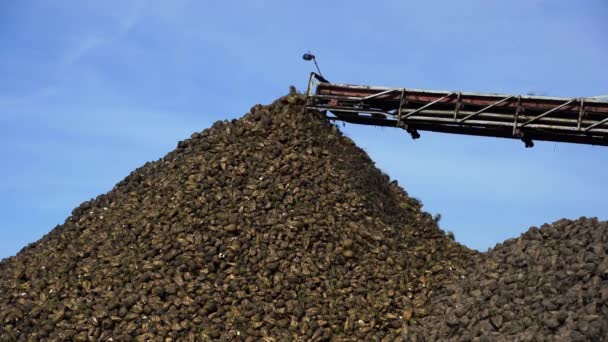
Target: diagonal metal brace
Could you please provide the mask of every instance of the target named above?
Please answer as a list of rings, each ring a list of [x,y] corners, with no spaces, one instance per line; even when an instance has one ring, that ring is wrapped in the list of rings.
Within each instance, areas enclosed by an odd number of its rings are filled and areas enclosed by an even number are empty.
[[[427,108],[435,104],[444,100],[445,99],[450,97],[456,93],[453,92],[446,95],[421,107],[413,111],[402,117],[403,118],[407,118],[418,113]]]
[[[396,88],[394,89],[389,89],[385,91],[380,92],[375,94],[370,95],[361,99],[361,101],[364,101],[372,99],[383,95],[388,94],[395,91],[402,90],[397,88]]]
[[[482,109],[463,118],[458,121],[459,122],[463,122],[488,110],[500,104],[509,100],[515,96],[508,96],[483,108]]]
[[[541,114],[531,119],[524,123],[522,123],[520,127],[523,127],[544,117],[568,105],[577,100],[578,99],[572,99],[560,105]]]
[[[605,118],[605,119],[587,127],[583,129],[584,132],[588,131],[593,128],[601,125],[608,122],[608,118]]]

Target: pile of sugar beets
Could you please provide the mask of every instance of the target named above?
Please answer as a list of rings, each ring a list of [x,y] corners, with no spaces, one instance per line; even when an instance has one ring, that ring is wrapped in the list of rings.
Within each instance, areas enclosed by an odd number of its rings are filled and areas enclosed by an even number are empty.
[[[445,340],[468,341],[608,341],[608,222],[600,222],[596,219],[583,218],[573,221],[564,219],[540,228],[532,227],[518,239],[508,240],[486,253],[475,256],[474,261],[466,270],[464,279],[444,287],[436,292],[428,305],[432,308],[432,314],[420,320],[421,325],[412,327],[410,336],[417,341],[440,341]]]
[[[521,239],[510,240],[484,255],[471,251],[448,238],[419,203],[374,166],[373,162],[319,112],[305,110],[302,95],[292,93],[267,106],[256,105],[240,120],[220,122],[182,142],[163,158],[135,170],[108,193],[81,204],[64,223],[11,258],[0,262],[0,340],[151,341],[250,341],[317,340],[347,341],[522,340],[601,340],[608,334],[608,224],[593,219],[565,220],[527,232]]]

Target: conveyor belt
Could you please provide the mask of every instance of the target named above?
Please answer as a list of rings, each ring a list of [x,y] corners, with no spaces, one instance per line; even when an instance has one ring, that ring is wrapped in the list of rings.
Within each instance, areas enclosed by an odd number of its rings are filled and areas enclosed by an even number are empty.
[[[608,146],[608,101],[590,98],[565,98],[541,96],[519,95],[486,94],[452,91],[434,91],[406,88],[391,88],[336,84],[330,83],[315,73],[311,73],[307,95],[307,108],[327,111],[330,119],[358,124],[397,127],[407,130],[415,139],[420,137],[418,131],[428,131],[483,136],[521,139],[527,147],[533,147],[533,140],[564,142]]]

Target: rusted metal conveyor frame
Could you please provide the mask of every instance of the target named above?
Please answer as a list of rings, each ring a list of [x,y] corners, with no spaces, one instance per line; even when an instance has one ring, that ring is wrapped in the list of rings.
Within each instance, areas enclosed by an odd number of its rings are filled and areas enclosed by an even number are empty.
[[[468,92],[434,91],[406,88],[390,88],[336,84],[330,83],[315,73],[311,73],[307,93],[307,108],[330,112],[329,119],[359,124],[395,127],[406,129],[415,139],[420,136],[418,131],[426,131],[521,139],[527,147],[533,146],[532,140],[540,140],[608,146],[608,101],[590,98],[565,98],[541,96],[486,94]]]

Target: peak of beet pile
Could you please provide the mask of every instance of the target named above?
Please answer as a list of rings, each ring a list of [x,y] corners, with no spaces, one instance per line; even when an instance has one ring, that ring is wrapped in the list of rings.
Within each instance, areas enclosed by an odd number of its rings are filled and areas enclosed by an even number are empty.
[[[37,242],[23,249],[18,255],[0,262],[0,340],[220,340],[315,340],[325,339],[392,340],[408,336],[408,327],[430,313],[429,299],[433,290],[458,278],[474,253],[447,238],[417,200],[408,197],[398,185],[374,167],[368,156],[318,113],[305,110],[302,97],[293,93],[268,106],[255,106],[243,119],[216,123],[212,127],[178,144],[178,148],[161,159],[135,170],[109,192],[79,206],[66,221]]]

